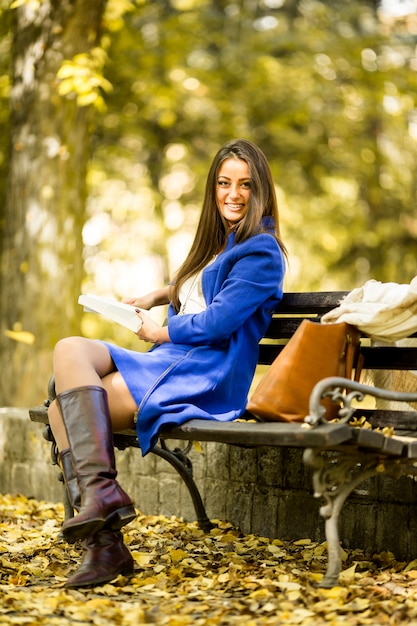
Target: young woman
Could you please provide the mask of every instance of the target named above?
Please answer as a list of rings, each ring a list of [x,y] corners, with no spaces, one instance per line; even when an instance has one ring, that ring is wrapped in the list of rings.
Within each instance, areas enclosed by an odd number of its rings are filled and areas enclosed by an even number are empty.
[[[125,300],[136,307],[143,323],[137,338],[153,343],[153,347],[145,353],[127,350],[108,343],[79,337],[69,337],[58,342],[54,354],[54,369],[57,397],[49,410],[49,419],[59,451],[59,457],[69,495],[78,514],[63,523],[62,531],[67,541],[85,540],[83,561],[79,569],[66,583],[67,587],[91,586],[111,580],[119,574],[133,572],[133,561],[119,530],[136,516],[133,503],[117,482],[112,433],[136,426],[141,450],[144,455],[152,449],[162,428],[180,424],[192,418],[228,421],[238,418],[244,411],[258,356],[258,343],[270,321],[273,310],[281,299],[285,266],[285,249],[280,237],[277,203],[271,172],[264,153],[250,141],[239,139],[225,144],[215,156],[208,175],[201,215],[191,250],[170,285],[142,297]],[[142,310],[169,303],[167,326],[160,327]]]

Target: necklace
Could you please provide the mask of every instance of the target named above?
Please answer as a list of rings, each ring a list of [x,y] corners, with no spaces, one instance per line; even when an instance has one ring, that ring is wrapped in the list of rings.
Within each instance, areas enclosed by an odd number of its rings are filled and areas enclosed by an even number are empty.
[[[183,303],[182,302],[180,310],[179,312],[180,314],[184,314],[187,303],[192,293],[201,274],[201,272],[198,272],[194,277],[189,288],[186,296]]]
[[[217,259],[218,255],[216,253],[212,258],[207,265],[186,281],[183,286],[187,289],[187,283],[189,285],[184,301],[181,301],[181,305],[180,307],[179,314],[184,314],[187,305],[196,290],[196,284],[197,286],[197,293],[195,294],[193,308],[194,308],[195,303],[200,311],[206,308],[202,286],[202,277],[204,269],[213,263]],[[191,312],[197,312],[195,309]]]

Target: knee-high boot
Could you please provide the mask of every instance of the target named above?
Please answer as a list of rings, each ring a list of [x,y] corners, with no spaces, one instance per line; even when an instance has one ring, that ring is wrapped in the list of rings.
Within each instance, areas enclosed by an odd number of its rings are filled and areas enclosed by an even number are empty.
[[[132,574],[134,570],[134,562],[129,550],[123,541],[122,533],[118,531],[101,530],[83,543],[84,552],[81,565],[72,576],[68,579],[63,587],[69,588],[90,587],[108,582],[116,578],[119,574],[126,575]],[[69,499],[74,510],[78,511],[81,505],[81,495],[76,477],[74,472],[70,450],[66,449],[59,453],[59,463],[62,470]]]
[[[135,518],[136,514],[132,501],[115,479],[117,474],[115,464],[113,441],[106,391],[100,386],[84,386],[65,391],[57,395],[56,399],[62,415],[69,443],[75,476],[81,493],[81,506],[78,515],[65,521],[62,527],[63,535],[69,543],[92,536],[102,529],[117,531]]]
[[[68,448],[58,453],[58,461],[61,468],[69,501],[74,511],[79,511],[81,504],[81,495],[77,479],[74,471],[71,453],[69,448]]]

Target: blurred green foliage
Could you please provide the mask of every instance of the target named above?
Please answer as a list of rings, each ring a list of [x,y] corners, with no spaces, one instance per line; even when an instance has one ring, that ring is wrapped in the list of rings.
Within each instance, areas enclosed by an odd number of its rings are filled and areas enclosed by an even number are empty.
[[[92,154],[89,175],[88,220],[84,229],[87,289],[124,295],[144,293],[151,283],[167,281],[188,250],[198,215],[207,168],[219,145],[234,137],[245,137],[258,143],[268,155],[276,182],[282,221],[282,233],[291,257],[286,289],[351,289],[372,278],[384,281],[409,282],[417,272],[416,154],[417,140],[417,55],[417,14],[395,16],[380,9],[378,1],[250,0],[109,0],[102,39],[102,54],[93,68],[91,59],[82,59],[81,67],[95,73],[88,91],[78,88],[79,97],[99,104],[92,133]],[[8,76],[5,55],[0,56],[0,121],[5,123]],[[70,82],[80,68],[72,59],[63,66],[60,90],[71,90]],[[3,191],[7,149],[0,138],[0,195]],[[6,52],[9,40],[8,25],[2,21],[0,46]]]

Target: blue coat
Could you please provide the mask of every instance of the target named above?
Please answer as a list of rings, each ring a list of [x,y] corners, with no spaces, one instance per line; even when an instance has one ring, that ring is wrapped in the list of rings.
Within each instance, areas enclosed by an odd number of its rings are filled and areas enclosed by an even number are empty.
[[[202,285],[207,307],[205,311],[195,314],[177,315],[170,305],[168,312],[168,327],[171,343],[161,344],[145,354],[138,354],[138,359],[149,356],[149,361],[166,363],[142,396],[133,390],[133,376],[124,372],[112,350],[112,355],[138,404],[137,432],[142,453],[146,454],[156,443],[158,434],[164,426],[178,425],[192,418],[228,421],[238,418],[245,411],[248,393],[258,359],[258,344],[269,324],[274,309],[282,298],[285,264],[282,252],[274,237],[266,233],[260,233],[241,243],[235,245],[234,234],[230,235],[226,249],[203,272]],[[141,377],[136,369],[136,379]]]

